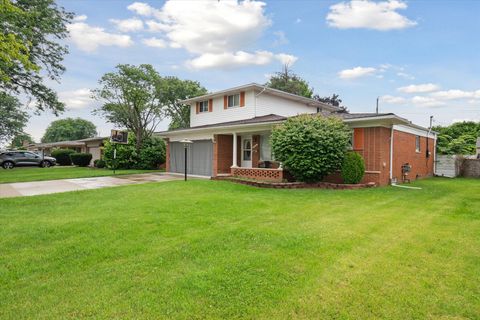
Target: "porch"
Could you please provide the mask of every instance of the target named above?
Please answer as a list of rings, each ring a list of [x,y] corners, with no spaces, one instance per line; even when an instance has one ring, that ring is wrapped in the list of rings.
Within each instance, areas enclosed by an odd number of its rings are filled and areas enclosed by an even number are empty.
[[[226,176],[230,176],[265,181],[281,182],[283,179],[283,170],[278,162],[273,159],[271,150],[270,139],[270,131],[263,131],[259,132],[253,132],[225,134],[215,134],[213,146],[213,177]]]

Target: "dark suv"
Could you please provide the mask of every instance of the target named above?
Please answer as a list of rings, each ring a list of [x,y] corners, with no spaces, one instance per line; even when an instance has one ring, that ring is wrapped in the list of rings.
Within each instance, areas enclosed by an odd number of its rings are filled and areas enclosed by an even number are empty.
[[[32,152],[26,151],[4,151],[0,153],[0,165],[5,169],[11,169],[16,166],[33,166],[48,167],[56,165],[56,159],[52,157],[43,157],[39,155]]]

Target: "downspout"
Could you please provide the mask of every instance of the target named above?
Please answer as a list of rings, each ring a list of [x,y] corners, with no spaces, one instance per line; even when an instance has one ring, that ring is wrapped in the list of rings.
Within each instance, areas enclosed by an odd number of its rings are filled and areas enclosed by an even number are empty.
[[[393,174],[393,143],[394,131],[394,127],[393,124],[391,128],[390,143],[390,165],[389,172],[390,184],[392,184]]]
[[[268,87],[264,86],[262,91],[257,94],[254,95],[254,117],[256,117],[257,100],[257,97],[261,95],[267,88]]]

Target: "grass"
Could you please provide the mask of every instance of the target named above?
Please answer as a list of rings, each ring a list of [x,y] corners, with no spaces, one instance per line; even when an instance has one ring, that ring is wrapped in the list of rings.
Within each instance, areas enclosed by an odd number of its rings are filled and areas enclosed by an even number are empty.
[[[60,179],[83,178],[90,177],[109,176],[113,175],[113,171],[108,169],[102,169],[86,167],[61,167],[42,168],[34,167],[20,167],[9,170],[0,169],[0,183],[4,183],[23,182],[32,181],[55,180]],[[116,175],[142,173],[159,171],[157,170],[116,170]]]
[[[347,191],[319,190],[282,190],[260,189],[219,181],[164,182],[51,195],[0,200],[0,319],[76,319],[80,318],[111,319],[116,318],[155,319],[162,318],[185,319],[215,318],[286,319],[480,319],[480,184],[478,180],[437,178],[411,183],[423,190],[410,190],[390,187]]]

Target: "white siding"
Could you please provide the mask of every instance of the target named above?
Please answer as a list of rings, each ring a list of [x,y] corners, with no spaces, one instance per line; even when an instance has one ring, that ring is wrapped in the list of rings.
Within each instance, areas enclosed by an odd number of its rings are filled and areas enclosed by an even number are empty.
[[[219,97],[213,99],[213,108],[211,112],[200,113],[196,114],[196,104],[191,104],[190,121],[191,127],[233,121],[248,119],[255,117],[273,114],[284,116],[292,116],[303,113],[316,113],[316,107],[310,107],[305,104],[264,93],[255,98],[255,93],[252,89],[245,92],[245,106],[232,108],[224,109],[224,103],[223,96]]]
[[[294,116],[299,114],[310,113],[316,113],[316,107],[311,107],[306,104],[286,99],[272,95],[264,93],[256,98],[256,116],[261,116],[271,114],[276,114],[282,116]]]

